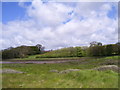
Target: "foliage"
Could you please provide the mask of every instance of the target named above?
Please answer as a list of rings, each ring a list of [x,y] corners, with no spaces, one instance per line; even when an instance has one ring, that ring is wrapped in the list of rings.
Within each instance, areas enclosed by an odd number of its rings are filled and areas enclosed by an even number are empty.
[[[9,48],[2,51],[2,59],[6,59],[17,58],[24,58],[28,56],[29,55],[33,55],[41,53],[42,51],[39,50],[38,47],[34,46],[18,46],[20,47],[13,48]]]
[[[116,55],[120,55],[120,45],[116,44],[109,44],[107,45],[102,45],[104,46],[98,45],[94,45],[90,46],[87,50],[87,56],[109,56]]]
[[[91,56],[104,56],[104,47],[102,46],[95,46],[93,47],[89,47],[87,52],[88,54],[86,55]]]
[[[35,46],[22,46],[15,48],[10,47],[10,48],[7,49],[2,51],[2,58],[5,59],[20,58],[26,58],[30,55],[36,55],[36,59],[43,58],[59,58],[74,57],[87,57],[91,56],[92,57],[105,56],[120,55],[120,44],[118,43],[114,44],[102,45],[102,43],[101,42],[97,42],[95,41],[90,43],[90,47],[85,46],[81,47],[72,47],[64,48],[56,50],[50,51],[44,51],[44,47],[42,45],[38,44]],[[39,55],[36,54],[41,54]]]
[[[106,45],[105,52],[106,50],[106,56],[111,56],[113,52],[113,45],[109,44],[111,45]]]
[[[55,50],[48,52],[47,53],[36,56],[36,58],[56,58],[71,57],[89,57],[89,56],[93,57],[96,56],[94,57],[101,56],[109,56],[116,55],[120,55],[120,45],[115,44],[111,44],[100,46],[103,44],[99,44],[100,42],[96,45],[93,45],[89,47],[74,47],[64,48],[57,50]]]
[[[102,44],[103,43],[94,41],[90,43],[90,47],[97,46],[102,46]]]

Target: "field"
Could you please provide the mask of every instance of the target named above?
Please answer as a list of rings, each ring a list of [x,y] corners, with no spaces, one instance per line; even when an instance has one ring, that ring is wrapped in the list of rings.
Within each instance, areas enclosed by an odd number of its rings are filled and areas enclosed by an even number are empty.
[[[1,36],[0,41],[1,45],[0,52],[0,59],[1,57],[0,64],[1,68],[0,69],[0,75],[2,86],[2,90],[9,89],[27,89],[42,88],[49,89],[53,88],[55,90],[63,88],[67,88],[72,90],[74,88],[83,88],[87,89],[92,88],[98,89],[99,88],[105,88],[120,89],[120,84],[118,83],[119,79],[120,69],[120,37],[119,39],[120,32],[117,32],[120,28],[117,23],[120,21],[119,15],[120,3],[117,4],[118,0],[97,0],[99,1],[91,0],[78,0],[74,1],[70,0],[63,1],[59,0],[21,0],[22,2],[19,0],[0,0],[1,4],[1,11],[4,10],[1,14],[1,20],[0,24],[1,30]]]
[[[118,63],[118,56],[113,56],[109,57],[100,58],[90,59],[86,59],[75,62],[60,63],[50,64],[3,64],[3,69],[11,69],[23,72],[25,73],[3,73],[3,78],[2,76],[3,81],[2,84],[4,89],[5,88],[118,88],[118,72],[113,71],[111,70],[107,70],[103,71],[93,70],[94,68],[107,65],[117,65]]]

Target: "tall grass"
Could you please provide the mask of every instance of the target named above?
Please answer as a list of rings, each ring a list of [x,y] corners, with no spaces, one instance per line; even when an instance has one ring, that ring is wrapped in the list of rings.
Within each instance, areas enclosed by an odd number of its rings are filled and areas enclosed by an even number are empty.
[[[118,88],[118,75],[116,72],[110,71],[106,71],[102,72],[93,70],[85,70],[88,69],[91,67],[95,67],[92,65],[82,65],[75,63],[77,64],[64,63],[66,64],[41,64],[43,65],[35,64],[5,64],[4,63],[3,68],[9,68],[21,71],[26,73],[20,74],[3,74],[3,88]],[[75,71],[67,73],[62,73],[50,72],[50,70],[56,70],[61,71],[69,69],[73,69],[77,68],[82,70],[78,71]]]

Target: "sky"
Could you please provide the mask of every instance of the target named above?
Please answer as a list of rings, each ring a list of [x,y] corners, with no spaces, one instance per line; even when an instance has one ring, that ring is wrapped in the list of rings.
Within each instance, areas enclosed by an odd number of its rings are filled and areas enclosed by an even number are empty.
[[[31,2],[2,2],[2,21],[0,22],[2,25],[2,36],[0,39],[0,44],[2,44],[2,48],[0,49],[4,49],[10,47],[16,47],[22,45],[34,45],[41,44],[47,49],[45,50],[64,48],[64,47],[79,46],[88,46],[90,42],[95,41],[101,42],[104,44],[109,44],[118,42],[118,13],[118,6],[117,2],[43,2],[39,0],[34,0]]]

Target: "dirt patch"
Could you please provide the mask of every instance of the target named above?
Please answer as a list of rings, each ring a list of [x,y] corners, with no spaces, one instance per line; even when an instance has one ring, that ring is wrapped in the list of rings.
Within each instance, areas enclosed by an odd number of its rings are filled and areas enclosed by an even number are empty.
[[[74,71],[80,71],[80,69],[67,69],[69,70],[65,70],[58,72],[61,73],[68,73]]]
[[[98,70],[98,71],[106,71],[106,70],[111,70],[116,72],[120,72],[120,67],[118,67],[117,65],[104,65],[104,66],[97,67],[92,69],[84,69],[84,70]],[[81,69],[67,69],[68,70],[58,71],[58,70],[50,70],[50,72],[55,72],[55,73],[69,73],[69,72],[73,72],[73,71],[80,71]],[[83,70],[83,69],[82,69]]]
[[[114,61],[116,60],[107,60],[104,62],[100,63],[100,65],[118,65],[118,60]]]
[[[111,70],[117,72],[119,72],[120,71],[120,67],[119,67],[116,65],[103,65],[105,66],[101,66],[93,69],[92,70],[104,71],[107,70]]]
[[[61,71],[55,70],[50,70],[50,72],[63,73],[68,73],[74,71],[80,71],[80,69],[69,69]]]
[[[2,69],[1,71],[0,69],[0,73],[26,73],[24,72],[23,72],[11,69]]]
[[[57,70],[50,70],[50,72],[54,72],[59,73],[59,71]]]

